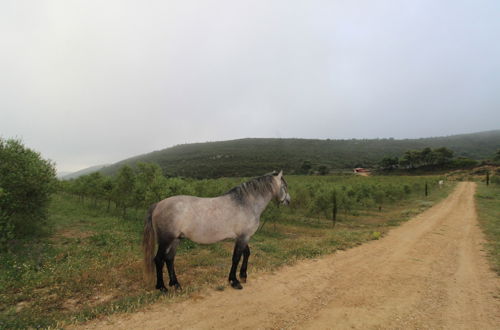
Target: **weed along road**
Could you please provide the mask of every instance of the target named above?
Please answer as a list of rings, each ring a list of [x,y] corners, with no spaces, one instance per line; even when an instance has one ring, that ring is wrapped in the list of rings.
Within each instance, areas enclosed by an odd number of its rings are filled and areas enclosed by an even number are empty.
[[[279,329],[283,328],[314,329],[413,329],[419,328],[444,329],[498,329],[500,322],[500,279],[490,270],[482,250],[483,237],[477,223],[474,199],[475,183],[460,183],[452,194],[440,203],[401,226],[392,230],[386,237],[343,252],[313,260],[302,261],[292,266],[286,267],[272,274],[251,275],[243,291],[228,288],[223,291],[208,290],[192,298],[177,303],[165,304],[158,303],[138,313],[117,315],[85,324],[84,328],[161,329]]]

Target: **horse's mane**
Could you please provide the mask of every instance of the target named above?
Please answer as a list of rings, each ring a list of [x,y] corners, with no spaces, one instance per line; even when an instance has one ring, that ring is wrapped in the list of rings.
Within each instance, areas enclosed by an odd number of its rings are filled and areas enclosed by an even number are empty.
[[[236,202],[240,203],[244,203],[250,196],[263,195],[269,193],[273,193],[274,189],[274,173],[252,179],[237,186],[228,191],[225,195],[230,195]]]

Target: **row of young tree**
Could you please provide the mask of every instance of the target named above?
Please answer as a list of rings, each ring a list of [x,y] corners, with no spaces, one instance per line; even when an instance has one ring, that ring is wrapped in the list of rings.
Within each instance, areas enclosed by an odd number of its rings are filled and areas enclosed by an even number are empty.
[[[408,198],[412,193],[424,194],[425,183],[433,184],[439,180],[435,177],[414,177],[408,178],[384,177],[362,178],[354,176],[327,176],[323,177],[303,176],[288,176],[290,193],[292,197],[290,208],[282,208],[278,211],[277,206],[272,202],[264,214],[264,218],[272,220],[283,216],[283,212],[293,215],[331,219],[337,212],[344,215],[355,214],[361,209],[378,208],[396,201]],[[114,177],[106,177],[98,173],[82,176],[77,179],[61,182],[61,187],[64,192],[77,196],[81,202],[94,206],[98,205],[109,212],[117,209],[124,217],[129,209],[144,211],[151,205],[165,198],[176,195],[194,195],[202,197],[213,197],[223,194],[236,185],[246,180],[241,178],[199,179],[189,179],[174,177],[167,178],[162,173],[161,169],[158,165],[150,163],[139,163],[135,169],[125,165]]]
[[[427,187],[428,191],[437,187],[437,182],[442,178],[436,177],[372,177],[368,178],[355,176],[328,176],[326,177],[310,177],[306,179],[291,179],[291,192],[293,200],[290,211],[304,214],[315,217],[322,217],[336,220],[336,214],[351,215],[356,214],[361,210],[380,209],[395,202],[406,199],[415,194],[425,196]]]
[[[98,172],[79,177],[73,180],[63,181],[60,184],[62,191],[78,196],[81,202],[86,202],[96,206],[105,202],[106,211],[110,212],[112,204],[122,212],[123,216],[127,214],[127,209],[133,208],[138,209],[144,209],[164,198],[175,195],[182,194],[191,194],[190,186],[184,182],[182,178],[166,178],[163,174],[161,169],[157,164],[151,163],[138,163],[135,169],[128,166],[123,166],[115,176],[104,176]]]
[[[69,181],[56,181],[54,164],[48,160],[43,159],[39,153],[26,147],[18,140],[4,140],[0,138],[0,247],[6,244],[12,239],[37,232],[47,218],[50,196],[58,189],[78,197],[82,202],[110,210],[112,205],[125,216],[128,209],[145,210],[150,205],[169,196],[183,194],[210,197],[220,195],[241,182],[240,178],[200,179],[185,179],[177,177],[166,178],[158,165],[150,163],[142,163],[133,168],[124,165],[114,177],[103,176],[98,172]],[[429,181],[429,186],[433,185],[430,178],[406,178],[396,177],[363,179],[365,178],[329,176],[323,177],[307,176],[292,176],[289,180],[293,202],[288,212],[296,212],[316,216],[326,216],[335,210],[348,214],[362,208],[379,207],[385,203],[406,198],[413,193],[422,193],[425,181]],[[452,152],[445,148],[432,149],[427,148],[419,151],[409,151],[400,159],[385,160],[384,167],[391,168],[398,166],[416,167],[430,165],[440,165],[448,163],[453,156]],[[277,212],[272,204],[266,214],[270,217]],[[500,150],[495,156],[494,161],[500,161]],[[497,184],[498,174],[491,178]],[[311,165],[306,163],[304,169]]]

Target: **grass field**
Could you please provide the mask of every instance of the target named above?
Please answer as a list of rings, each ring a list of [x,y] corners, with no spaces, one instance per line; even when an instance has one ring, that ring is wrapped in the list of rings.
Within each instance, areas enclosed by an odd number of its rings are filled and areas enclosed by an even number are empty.
[[[488,186],[483,182],[478,182],[478,186],[476,196],[476,202],[480,225],[488,240],[486,246],[491,264],[494,271],[500,275],[500,185],[493,183]]]
[[[204,246],[185,240],[178,249],[176,268],[179,280],[184,289],[180,292],[163,295],[144,283],[142,277],[141,237],[143,212],[129,213],[129,218],[123,219],[117,216],[106,214],[104,205],[96,206],[81,203],[73,196],[65,194],[56,194],[53,198],[46,235],[28,240],[17,240],[8,252],[0,254],[0,328],[37,328],[60,327],[65,324],[84,321],[105,314],[132,311],[149,303],[160,300],[167,302],[183,299],[204,288],[223,290],[227,288],[226,278],[231,264],[232,242],[223,242]],[[411,193],[403,200],[385,203],[381,211],[374,205],[367,204],[352,211],[339,214],[339,222],[332,229],[332,221],[321,215],[312,215],[299,209],[273,209],[272,221],[268,222],[251,240],[252,255],[249,264],[249,282],[257,272],[274,270],[285,264],[290,264],[300,259],[311,258],[349,248],[381,237],[392,227],[432,206],[435,202],[446,196],[453,187],[451,183],[443,189],[430,189],[429,197],[424,197],[422,192]],[[362,178],[368,182],[382,181],[395,185],[413,182],[415,178],[392,177],[388,178]],[[312,181],[330,180],[334,184],[341,186],[347,179],[328,177],[323,178],[315,177]],[[289,177],[290,187],[307,178]]]

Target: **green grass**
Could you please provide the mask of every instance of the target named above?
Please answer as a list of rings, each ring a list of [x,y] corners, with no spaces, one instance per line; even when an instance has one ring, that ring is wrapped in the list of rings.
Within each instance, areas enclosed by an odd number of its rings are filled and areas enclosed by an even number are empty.
[[[105,207],[84,205],[72,196],[60,194],[53,197],[47,229],[47,236],[14,241],[9,251],[0,253],[0,328],[35,328],[62,327],[66,324],[80,322],[103,315],[121,312],[130,312],[158,300],[169,302],[188,297],[193,293],[205,288],[224,291],[228,272],[231,265],[233,242],[222,242],[211,245],[200,245],[185,239],[179,247],[175,263],[179,280],[183,286],[183,291],[166,295],[159,294],[153,287],[143,282],[141,249],[142,217],[138,219],[133,215],[125,220],[105,212]],[[393,225],[397,225],[443,198],[452,189],[452,185],[442,190],[433,190],[430,196],[425,199],[417,193],[404,200],[386,204],[380,213],[377,207],[363,207],[353,214],[341,213],[334,229],[331,220],[317,216],[311,217],[297,210],[280,208],[278,220],[267,223],[263,229],[255,234],[250,243],[252,254],[249,265],[249,281],[260,271],[272,271],[283,265],[353,247],[367,241],[381,238]],[[364,178],[361,180],[391,180],[383,178]]]
[[[34,327],[45,327],[54,324],[55,320],[62,319],[78,313],[87,314],[105,300],[125,300],[138,297],[127,293],[131,286],[140,287],[131,280],[140,280],[140,270],[138,265],[141,223],[137,221],[124,221],[116,217],[103,215],[101,210],[84,206],[67,196],[55,195],[52,202],[49,221],[51,234],[49,237],[42,237],[16,241],[11,248],[10,252],[1,254],[0,297],[0,328],[7,327],[17,328]]]
[[[492,268],[499,276],[500,274],[500,184],[490,184],[488,187],[484,182],[479,182],[476,195],[476,202],[480,225],[486,235],[487,241],[486,246]]]

